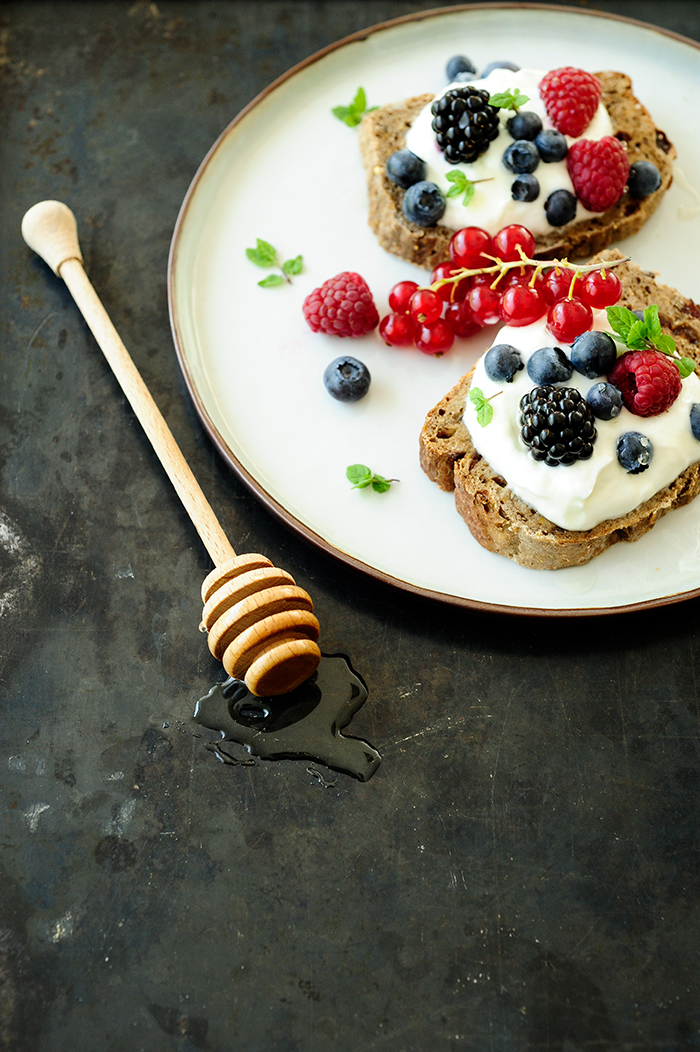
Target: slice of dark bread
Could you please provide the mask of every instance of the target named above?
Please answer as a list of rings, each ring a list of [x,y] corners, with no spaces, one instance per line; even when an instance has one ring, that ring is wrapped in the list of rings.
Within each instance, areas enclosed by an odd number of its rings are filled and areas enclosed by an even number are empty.
[[[586,531],[570,531],[556,525],[532,509],[511,492],[505,479],[495,473],[474,447],[470,433],[462,418],[472,375],[469,371],[428,414],[420,436],[420,462],[424,471],[441,489],[455,492],[455,506],[477,541],[488,550],[507,556],[523,566],[538,569],[556,569],[585,563],[618,541],[635,541],[650,529],[667,512],[692,500],[700,491],[700,462],[693,464],[678,476],[674,482],[626,515],[607,520]],[[674,337],[679,353],[698,362],[696,372],[700,373],[700,307],[675,290],[656,281],[654,272],[645,271],[631,262],[615,268],[624,288],[620,304],[636,311],[657,302],[663,329]],[[615,249],[600,254],[599,259],[622,259]]]
[[[552,231],[537,239],[537,258],[583,258],[600,251],[612,243],[635,234],[656,209],[672,180],[672,163],[676,155],[675,147],[655,125],[649,113],[633,94],[631,79],[621,72],[605,71],[594,74],[602,84],[602,100],[610,116],[616,137],[625,144],[630,162],[648,160],[656,165],[661,175],[661,186],[644,200],[633,200],[626,191],[619,201],[605,213]],[[386,251],[428,269],[448,258],[448,245],[454,231],[441,225],[423,228],[407,220],[402,211],[403,191],[388,179],[385,172],[386,160],[394,151],[405,148],[407,130],[418,114],[434,97],[430,94],[422,94],[397,103],[391,103],[364,116],[359,129],[359,144],[367,179],[369,199],[369,225]]]

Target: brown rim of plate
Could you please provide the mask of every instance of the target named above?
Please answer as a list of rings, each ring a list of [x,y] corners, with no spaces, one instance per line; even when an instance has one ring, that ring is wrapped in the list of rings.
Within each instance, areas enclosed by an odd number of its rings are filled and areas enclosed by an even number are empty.
[[[503,10],[561,12],[583,17],[603,19],[634,25],[700,50],[700,43],[674,32],[631,17],[561,5],[534,3],[489,2],[441,7],[398,17],[355,32],[321,49],[292,67],[272,82],[248,103],[222,131],[204,157],[191,182],[179,211],[171,242],[168,260],[167,283],[169,318],[179,365],[193,404],[203,426],[225,462],[268,510],[308,542],[350,567],[382,583],[419,597],[475,611],[531,617],[589,617],[638,612],[676,603],[700,596],[700,586],[687,591],[615,607],[534,608],[490,603],[429,589],[397,578],[336,548],[288,511],[286,507],[271,496],[230,450],[203,405],[186,361],[175,316],[174,299],[174,269],[181,234],[190,202],[209,163],[224,139],[256,106],[299,72],[346,45],[364,40],[377,33],[406,23],[417,22],[458,12]]]

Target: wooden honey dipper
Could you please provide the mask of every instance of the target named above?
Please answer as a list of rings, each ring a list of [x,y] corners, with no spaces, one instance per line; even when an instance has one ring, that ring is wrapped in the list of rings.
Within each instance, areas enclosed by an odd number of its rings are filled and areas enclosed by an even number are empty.
[[[317,668],[322,657],[318,646],[319,626],[310,596],[283,570],[275,568],[266,557],[256,554],[236,555],[151,395],[84,271],[75,217],[64,203],[47,200],[36,204],[24,214],[21,229],[25,242],[63,279],[115,375],[216,567],[202,582],[202,626],[208,633],[208,647],[230,676],[244,680],[250,692],[260,697],[285,694],[304,682]]]

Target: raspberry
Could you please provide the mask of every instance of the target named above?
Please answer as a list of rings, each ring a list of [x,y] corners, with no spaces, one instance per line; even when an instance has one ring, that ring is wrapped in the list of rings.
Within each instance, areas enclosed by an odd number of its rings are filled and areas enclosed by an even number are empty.
[[[620,142],[613,137],[607,136],[597,141],[589,140],[579,140],[571,145],[567,158],[567,167],[576,193],[584,207],[592,212],[603,212],[615,204],[624,191],[629,174],[630,166],[626,151]]]
[[[600,82],[588,72],[572,67],[565,67],[551,71],[544,76],[538,87],[549,117],[557,130],[564,134],[574,137],[580,136],[588,125],[597,109],[602,91]]]
[[[656,350],[639,350],[625,353],[617,361],[608,375],[608,381],[620,390],[624,404],[631,413],[644,417],[658,415],[670,407],[681,392],[681,379],[679,369],[669,357]]]
[[[313,331],[344,337],[361,337],[376,327],[379,321],[379,316],[367,283],[359,274],[352,272],[342,272],[333,278],[329,279],[307,296],[303,305],[304,317]]]

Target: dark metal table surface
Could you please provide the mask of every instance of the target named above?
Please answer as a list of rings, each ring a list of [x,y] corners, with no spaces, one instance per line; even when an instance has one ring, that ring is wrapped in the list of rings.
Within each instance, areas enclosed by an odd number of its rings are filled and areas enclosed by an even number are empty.
[[[698,600],[625,617],[537,621],[458,610],[396,592],[319,552],[271,515],[224,465],[199,423],[182,381],[169,330],[166,285],[168,249],[180,204],[203,155],[236,112],[289,67],[355,30],[432,5],[395,0],[5,3],[0,8],[0,217],[3,244],[0,451],[0,517],[3,830],[0,893],[0,1050],[124,1052],[203,1049],[259,1052],[460,1049],[470,1052],[689,1052],[700,1047],[700,849],[698,819]],[[383,764],[366,784],[308,761],[255,761],[240,748],[226,765],[206,746],[217,736],[192,722],[194,704],[222,675],[198,630],[201,582],[209,560],[66,289],[26,247],[18,232],[24,210],[42,198],[61,198],[76,211],[88,272],[229,536],[287,569],[313,594],[327,652],[346,651],[368,684],[370,697],[348,730],[378,748]],[[636,17],[700,40],[700,4],[618,2],[584,6]]]

